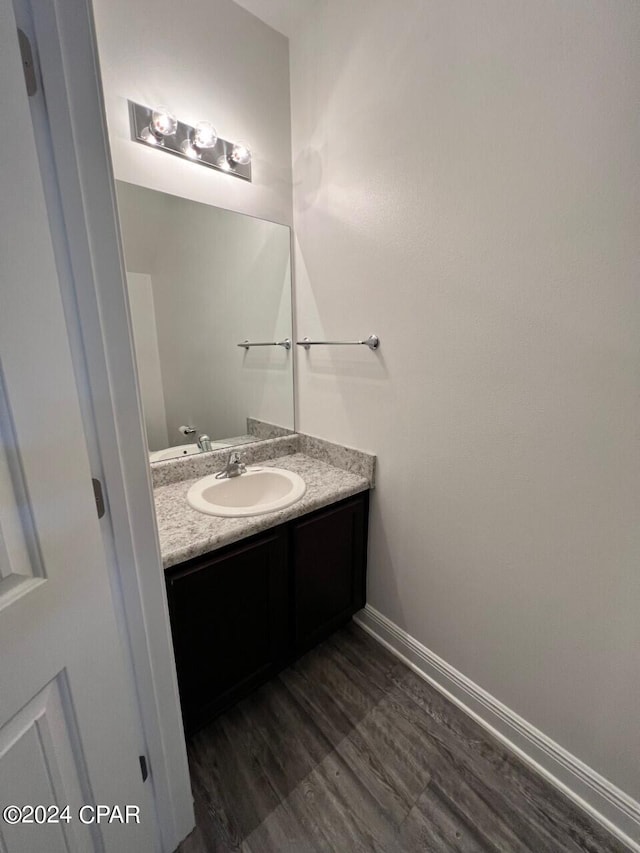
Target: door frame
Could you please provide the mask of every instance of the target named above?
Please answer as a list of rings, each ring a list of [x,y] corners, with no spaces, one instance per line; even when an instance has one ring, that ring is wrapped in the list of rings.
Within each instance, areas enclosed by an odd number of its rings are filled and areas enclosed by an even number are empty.
[[[137,378],[107,130],[91,0],[31,0],[38,63],[44,84],[51,150],[54,162],[75,302],[75,317],[70,317],[68,301],[66,307],[70,339],[77,338],[72,350],[76,375],[84,378],[86,387],[78,389],[90,397],[83,407],[83,421],[95,476],[102,478],[109,515],[101,529],[113,555],[111,573],[119,590],[125,643],[128,647],[146,743],[163,852],[171,853],[193,828],[195,822],[167,604],[141,404]]]

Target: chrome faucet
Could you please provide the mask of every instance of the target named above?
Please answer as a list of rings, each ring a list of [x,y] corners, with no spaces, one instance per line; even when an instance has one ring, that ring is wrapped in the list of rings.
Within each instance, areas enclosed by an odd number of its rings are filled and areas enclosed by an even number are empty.
[[[225,468],[216,474],[216,479],[231,478],[239,476],[246,472],[246,464],[242,461],[240,453],[236,451],[229,454]]]
[[[207,452],[212,450],[211,441],[210,437],[205,434],[201,434],[198,439],[197,444],[201,452]]]

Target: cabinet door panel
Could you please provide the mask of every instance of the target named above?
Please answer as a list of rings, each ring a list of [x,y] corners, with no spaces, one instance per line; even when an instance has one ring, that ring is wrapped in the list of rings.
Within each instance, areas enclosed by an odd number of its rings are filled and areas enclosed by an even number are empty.
[[[296,649],[301,650],[310,646],[329,633],[342,622],[346,620],[365,603],[364,579],[366,559],[366,497],[360,496],[355,499],[315,514],[311,518],[293,524],[293,552]]]
[[[280,530],[271,535],[222,553],[179,571],[169,578],[169,603],[183,713],[187,730],[192,731],[276,669],[286,652],[288,641],[288,587],[285,537]]]

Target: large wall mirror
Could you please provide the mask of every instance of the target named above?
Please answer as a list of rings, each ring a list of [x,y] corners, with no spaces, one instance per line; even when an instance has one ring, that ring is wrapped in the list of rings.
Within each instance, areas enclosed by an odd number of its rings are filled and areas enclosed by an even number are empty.
[[[294,430],[292,350],[284,343],[292,339],[290,228],[117,180],[117,195],[124,249],[135,348],[151,462],[199,452],[198,439],[206,434],[213,450]],[[264,346],[238,346],[246,341]],[[196,431],[185,435],[184,426]]]

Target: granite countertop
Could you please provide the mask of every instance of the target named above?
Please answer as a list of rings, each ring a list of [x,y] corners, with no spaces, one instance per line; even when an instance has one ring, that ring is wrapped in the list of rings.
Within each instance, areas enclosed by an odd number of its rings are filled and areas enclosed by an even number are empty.
[[[164,569],[222,547],[368,489],[371,484],[365,477],[336,467],[301,453],[260,461],[260,467],[280,467],[297,473],[304,479],[307,488],[304,496],[290,507],[262,515],[238,518],[228,518],[206,515],[191,508],[185,499],[188,490],[198,477],[157,487],[154,493],[162,559]]]

